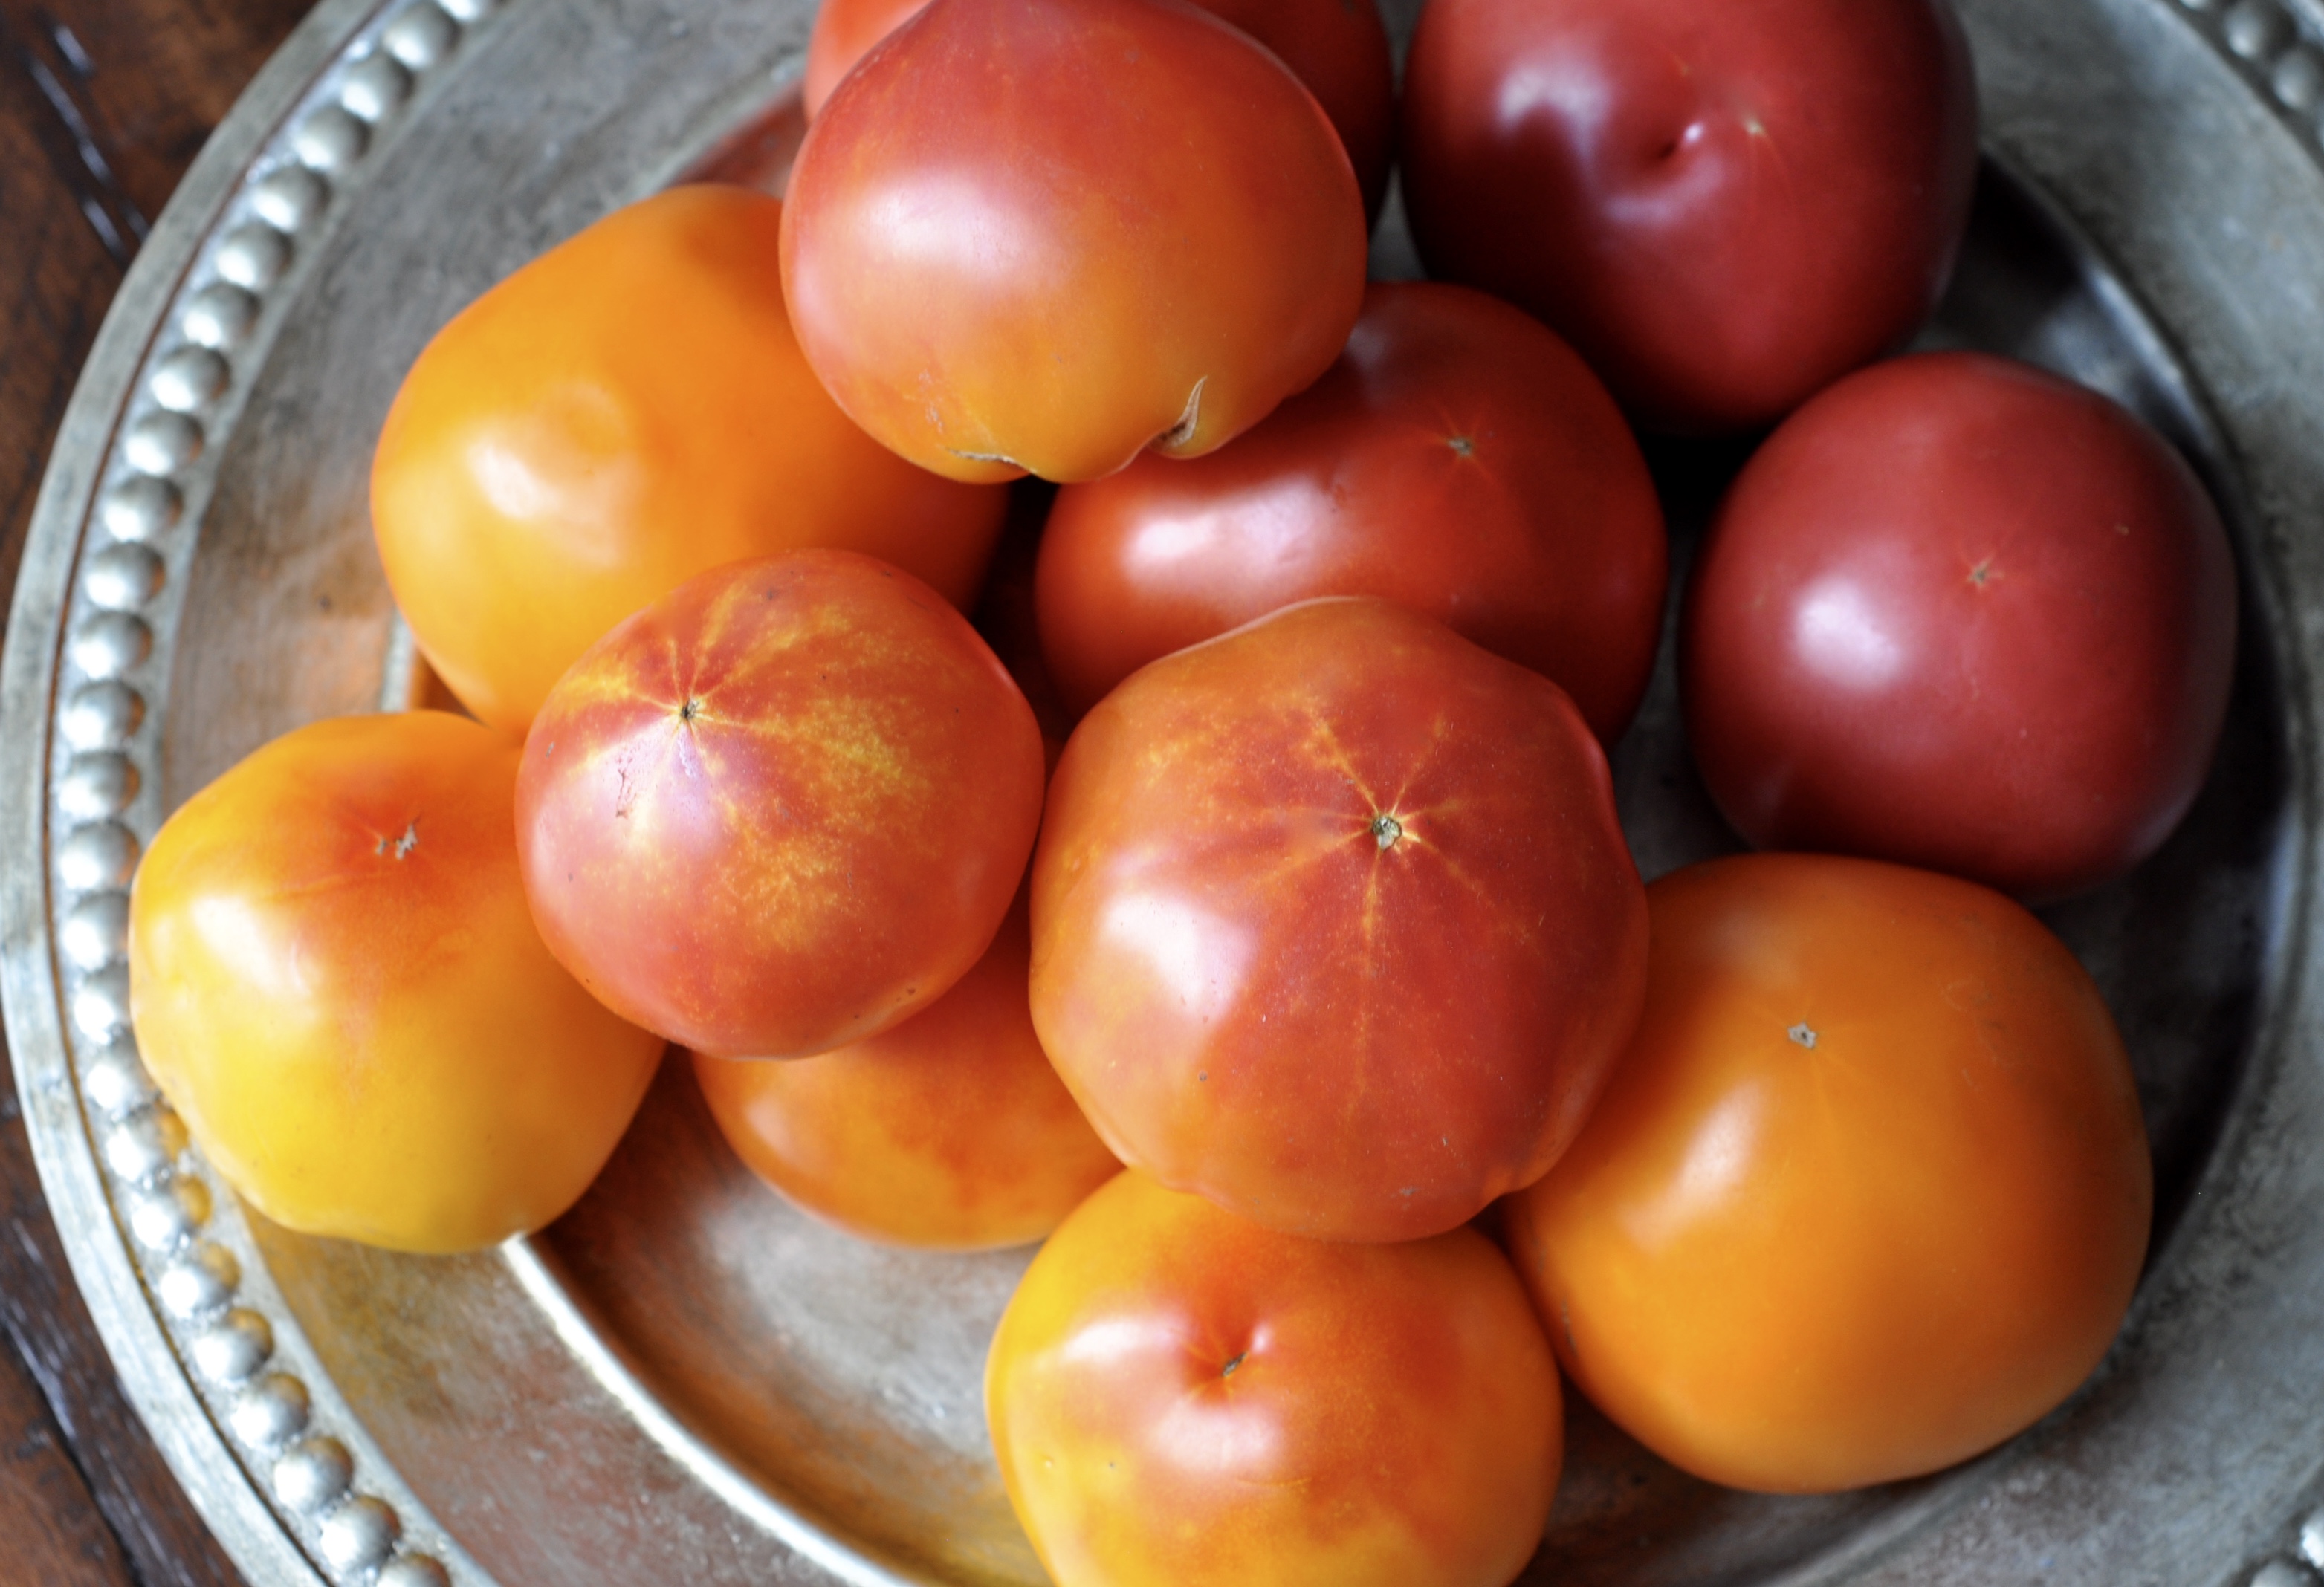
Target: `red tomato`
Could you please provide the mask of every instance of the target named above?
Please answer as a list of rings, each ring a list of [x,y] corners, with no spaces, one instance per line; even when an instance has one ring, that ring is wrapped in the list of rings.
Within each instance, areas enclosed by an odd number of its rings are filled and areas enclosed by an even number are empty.
[[[526,892],[550,950],[612,1008],[694,1049],[723,1056],[798,1057],[872,1036],[942,995],[986,951],[1023,874],[1040,812],[1044,767],[1040,735],[1022,695],[968,623],[920,582],[865,556],[826,550],[727,566],[690,582],[613,628],[558,682],[526,742],[515,806]]]
[[[1102,1188],[1070,1217],[1036,1258],[997,1329],[985,1377],[988,1420],[1010,1499],[1057,1587],[1505,1587],[1537,1546],[1559,1474],[1563,1442],[1558,1379],[1539,1326],[1500,1252],[1468,1228],[1394,1246],[1328,1243],[1273,1233],[1130,1173]]]
[[[1390,46],[1375,0],[1193,0],[1204,9],[1240,29],[1283,60],[1315,97],[1339,134],[1363,191],[1367,213],[1377,217],[1385,195],[1394,135],[1394,83]],[[812,119],[842,78],[872,46],[924,8],[929,0],[825,0],[817,11],[808,46],[802,91],[804,112]]]
[[[2233,561],[2218,516],[2192,472],[2169,445],[2110,400],[2041,372],[1985,355],[1948,353],[1900,360],[1854,375],[1806,406],[1753,456],[1721,508],[1697,564],[1682,624],[1683,692],[1692,749],[1716,802],[1742,834],[1758,846],[1840,849],[1944,869],[2030,898],[2074,893],[2124,871],[2161,844],[2196,795],[2224,721],[2237,621]]]
[[[737,1153],[763,1181],[804,1208],[859,1236],[911,1245],[962,1250],[1016,1244],[1043,1237],[1120,1166],[1091,1130],[1038,1043],[1027,1004],[1029,926],[1020,900],[983,957],[947,994],[881,1035],[810,1059],[782,1062],[695,1057],[695,1070],[713,1116]]]
[[[830,402],[799,353],[772,269],[782,209],[773,198],[735,188],[686,187],[617,211],[498,284],[438,334],[405,379],[382,434],[371,479],[373,519],[388,579],[423,653],[457,697],[484,721],[520,737],[563,669],[616,621],[696,573],[728,561],[816,546],[847,546],[898,563],[964,607],[973,600],[1001,526],[1004,498],[915,469],[871,441]]]
[[[1653,933],[1646,1018],[1582,1137],[1545,1180],[1507,1203],[1510,1243],[1574,1385],[1638,1440],[1687,1472],[1738,1488],[1826,1491],[1924,1473],[1976,1454],[2036,1420],[2081,1382],[2108,1348],[2138,1277],[2152,1215],[2151,1170],[2135,1081],[2102,998],[2067,949],[2020,906],[1974,884],[1886,864],[1833,857],[1760,855],[1720,859],[1672,873],[1648,888]]]
[[[1367,226],[1348,160],[1323,112],[1281,64],[1232,27],[1177,0],[945,0],[894,35],[847,78],[810,127],[791,177],[780,243],[784,288],[807,357],[845,411],[904,456],[959,479],[1092,479],[1116,471],[1150,444],[1173,456],[1199,456],[1244,430],[1330,364],[1357,316],[1366,268]]]
[[[1077,728],[1056,772],[1033,878],[1032,1013],[1044,1046],[1102,1136],[1130,1165],[1281,1231],[1335,1239],[1405,1240],[1449,1229],[1545,1170],[1579,1127],[1637,1016],[1646,948],[1643,890],[1619,830],[1604,755],[1562,690],[1425,618],[1376,599],[1305,602],[1149,665],[1105,699]]]
[[[1687,431],[1741,430],[1779,417],[1826,383],[1903,341],[1936,304],[1965,230],[1977,158],[1975,88],[1966,40],[1944,0],[1430,0],[1416,27],[1406,71],[1401,158],[1412,231],[1433,272],[1484,288],[1527,308],[1568,336],[1643,424]]]
[[[1140,665],[1297,601],[1323,594],[1378,594],[1441,619],[1474,642],[1547,675],[1567,690],[1602,741],[1618,738],[1642,697],[1658,638],[1668,560],[1660,507],[1641,454],[1602,384],[1556,335],[1499,300],[1456,286],[1375,283],[1344,353],[1323,378],[1231,446],[1189,463],[1146,455],[1116,476],[1060,491],[1041,546],[1037,599],[1045,655],[1070,707],[1084,711]]]
[[[412,1252],[470,1252],[546,1225],[579,1197],[608,1157],[644,1096],[664,1043],[603,1009],[548,953],[527,912],[512,835],[518,748],[484,726],[447,713],[329,719],[290,733],[257,750],[171,813],[143,858],[132,893],[129,952],[134,1025],[143,1060],[209,1161],[253,1206],[288,1228]]]

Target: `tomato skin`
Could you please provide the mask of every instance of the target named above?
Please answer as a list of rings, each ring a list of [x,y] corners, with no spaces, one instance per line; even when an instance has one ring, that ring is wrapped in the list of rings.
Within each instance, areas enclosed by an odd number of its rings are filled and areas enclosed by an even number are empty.
[[[965,620],[925,584],[886,564],[844,551],[812,551],[714,569],[616,626],[558,682],[526,740],[515,811],[526,891],[549,949],[611,1008],[696,1050],[733,1057],[801,1057],[876,1034],[941,995],[984,953],[1021,878],[1040,814],[1044,767],[1040,734],[1020,692]]]
[[[842,408],[874,436],[924,467],[963,480],[1092,479],[1118,470],[1150,444],[1174,456],[1198,456],[1240,433],[1328,366],[1357,316],[1367,263],[1367,226],[1352,171],[1328,120],[1287,69],[1235,29],[1179,0],[941,0],[886,41],[836,91],[809,128],[791,176],[780,243],[784,289],[806,355]]]
[[[1563,1453],[1559,1382],[1538,1323],[1500,1252],[1469,1228],[1397,1245],[1347,1245],[1274,1234],[1130,1172],[1093,1194],[1036,1257],[996,1332],[985,1377],[988,1418],[1010,1499],[1058,1587],[1504,1587],[1534,1552],[1546,1520]]]
[[[604,1010],[551,958],[530,922],[518,874],[511,820],[518,750],[489,728],[445,713],[416,712],[318,721],[265,745],[178,808],[152,840],[133,885],[129,950],[134,1026],[145,1065],[212,1164],[267,1217],[293,1229],[417,1252],[471,1252],[545,1225],[581,1196],[641,1102],[664,1043]]]
[[[1342,141],[1362,189],[1367,215],[1376,219],[1384,200],[1394,139],[1395,106],[1392,55],[1387,32],[1374,0],[1194,0],[1204,9],[1240,29],[1280,59],[1317,99]],[[802,85],[803,109],[811,120],[843,77],[874,44],[924,8],[929,0],[827,0],[816,10]]]
[[[1686,1471],[1731,1486],[1771,1491],[1823,1491],[1918,1475],[1969,1457],[2030,1425],[2071,1392],[2103,1357],[2133,1294],[2151,1227],[2152,1171],[2133,1076],[2105,1003],[2069,950],[2019,905],[1976,884],[1879,862],[1826,856],[1756,854],[1671,872],[1648,888],[1654,931],[1646,1014],[1636,1039],[1580,1139],[1543,1181],[1505,1203],[1511,1248],[1573,1385],[1643,1444]]]
[[[1070,707],[1082,711],[1144,663],[1297,601],[1323,594],[1371,594],[1400,601],[1564,686],[1604,743],[1619,736],[1643,695],[1659,636],[1669,557],[1659,503],[1638,447],[1604,387],[1562,339],[1520,311],[1464,287],[1375,282],[1344,353],[1324,375],[1231,446],[1188,463],[1145,455],[1118,474],[1060,491],[1042,540],[1036,593],[1045,655]]]
[[[1704,543],[1682,619],[1682,692],[1692,748],[1716,803],[1754,845],[1850,851],[1950,871],[2028,898],[2060,897],[2111,878],[2158,848],[2196,797],[2225,720],[2237,623],[2235,569],[2222,524],[2197,479],[2169,445],[2110,400],[2039,370],[1978,353],[1938,353],[1897,360],[1858,373],[1816,399],[1771,437],[1740,474]]]
[[[1977,160],[1976,90],[1966,40],[1948,0],[1772,0],[1743,7],[1713,0],[1430,0],[1416,28],[1405,78],[1400,155],[1414,235],[1433,274],[1477,285],[1524,307],[1570,337],[1642,425],[1675,431],[1739,431],[1776,418],[1833,379],[1904,341],[1936,305],[1965,232]]]
[[[613,624],[694,574],[725,562],[814,546],[846,546],[898,563],[964,608],[974,600],[1006,507],[1001,492],[947,481],[906,464],[867,437],[832,404],[798,352],[773,269],[782,210],[777,200],[737,188],[678,188],[615,212],[503,280],[441,330],[407,374],[383,430],[371,476],[374,526],[392,589],[429,663],[477,717],[518,738],[564,668]]]
[[[1032,1013],[1042,1043],[1100,1134],[1125,1162],[1271,1227],[1317,1238],[1413,1239],[1453,1226],[1544,1172],[1574,1133],[1635,1022],[1646,974],[1643,890],[1619,830],[1603,754],[1562,690],[1415,613],[1369,597],[1307,601],[1150,665],[1111,694],[1077,727],[1057,767],[1033,876]]]
[[[918,1014],[877,1036],[810,1059],[779,1062],[694,1057],[696,1078],[720,1132],[758,1177],[795,1204],[862,1238],[954,1251],[1009,1246],[1043,1238],[1093,1190],[1120,1171],[1120,1165],[1090,1128],[1038,1046],[1027,1004],[1029,927],[1022,903],[1012,909],[987,952],[952,989]]]

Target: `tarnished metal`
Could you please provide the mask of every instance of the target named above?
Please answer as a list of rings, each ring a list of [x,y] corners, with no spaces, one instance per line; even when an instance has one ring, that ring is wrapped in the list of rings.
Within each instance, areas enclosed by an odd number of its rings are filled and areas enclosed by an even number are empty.
[[[249,1214],[215,1178],[141,1071],[126,1018],[123,911],[131,867],[166,811],[263,739],[314,717],[408,697],[414,675],[367,533],[369,450],[398,379],[432,331],[488,283],[607,209],[693,170],[768,177],[792,147],[807,0],[325,0],[224,124],[153,233],[90,357],[37,506],[0,682],[0,979],[27,1122],[76,1274],[134,1397],[187,1489],[258,1587],[292,1583],[1038,1582],[988,1454],[978,1386],[986,1340],[1026,1256],[937,1257],[865,1246],[792,1215],[728,1155],[681,1070],[667,1071],[598,1187],[543,1236],[480,1258],[422,1261],[288,1234]],[[2157,1156],[2158,1243],[2128,1326],[2098,1377],[2035,1430],[1977,1463],[1918,1482],[1817,1500],[1735,1495],[1683,1478],[1577,1408],[1568,1479],[1531,1582],[2316,1585],[2324,1549],[2324,1017],[2315,977],[2317,665],[2324,656],[2324,47],[2310,13],[2264,0],[1966,0],[1991,154],[1961,274],[1930,340],[2016,352],[2127,400],[2183,446],[2223,501],[2236,537],[2246,620],[2227,742],[2189,824],[2138,874],[2048,914],[2095,972],[2128,1032]],[[1649,874],[1730,844],[1686,766],[1667,658],[1616,769],[1633,846]],[[1657,446],[1682,562],[1735,449]],[[1409,263],[1392,211],[1375,264]]]

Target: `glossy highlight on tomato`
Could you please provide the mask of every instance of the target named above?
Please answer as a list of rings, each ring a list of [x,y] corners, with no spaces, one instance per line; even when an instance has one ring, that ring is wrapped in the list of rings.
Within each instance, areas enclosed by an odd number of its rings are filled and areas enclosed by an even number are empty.
[[[519,876],[512,816],[519,750],[491,729],[444,712],[333,718],[293,731],[256,750],[174,812],[147,849],[132,889],[129,946],[132,1014],[142,1059],[209,1162],[263,1215],[289,1228],[413,1252],[473,1252],[548,1224],[582,1194],[637,1111],[664,1043],[605,1010],[549,954],[531,922]]]
[[[1780,1492],[1824,1491],[1916,1476],[1973,1456],[2030,1425],[2073,1391],[2104,1356],[2129,1303],[2149,1237],[2153,1176],[2136,1088],[2114,1020],[2073,954],[2019,904],[1973,883],[1877,861],[1770,853],[1720,859],[1672,872],[1648,888],[1653,930],[1646,1016],[1581,1138],[1544,1180],[1505,1203],[1509,1243],[1572,1384],[1641,1443],[1689,1472],[1735,1487]]]
[[[1037,1256],[997,1329],[986,1370],[986,1410],[1002,1479],[1038,1555],[1060,1587],[1505,1587],[1535,1551],[1548,1514],[1563,1451],[1558,1379],[1539,1326],[1503,1256],[1472,1229],[1393,1245],[1348,1245],[1271,1233],[1131,1172],[1119,1176],[1076,1211]]]

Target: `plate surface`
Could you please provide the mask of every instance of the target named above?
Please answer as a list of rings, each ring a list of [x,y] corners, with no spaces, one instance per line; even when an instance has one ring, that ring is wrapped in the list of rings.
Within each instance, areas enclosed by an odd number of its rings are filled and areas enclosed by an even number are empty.
[[[692,170],[769,179],[797,137],[793,91],[811,10],[795,0],[325,0],[221,129],[155,231],[91,356],[37,507],[0,683],[0,955],[9,1036],[42,1177],[90,1307],[165,1454],[254,1582],[1039,1582],[989,1457],[977,1388],[986,1338],[1027,1256],[936,1257],[867,1247],[794,1215],[742,1171],[673,1067],[596,1188],[543,1236],[468,1260],[422,1261],[289,1234],[243,1211],[151,1094],[125,1027],[124,889],[139,846],[174,804],[265,738],[312,717],[400,702],[412,676],[367,530],[364,471],[394,384],[434,328],[493,280],[607,209]],[[2129,1037],[2158,1160],[2158,1236],[2133,1316],[2099,1376],[2037,1429],[1977,1463],[1918,1482],[1816,1500],[1739,1496],[1683,1478],[1577,1407],[1567,1481],[1530,1583],[2312,1583],[2324,1557],[2324,1078],[2313,959],[2316,669],[2324,642],[2324,190],[2312,115],[2324,83],[2313,19],[2249,0],[2221,12],[2153,0],[1967,0],[1989,151],[1969,252],[1929,341],[2008,351],[2071,373],[2137,408],[2188,451],[2227,511],[2243,573],[2244,633],[2227,739],[2196,812],[2163,853],[2126,881],[2047,914],[2098,976]],[[1686,766],[1666,654],[1646,711],[1614,758],[1627,824],[1646,874],[1732,846]],[[1681,564],[1739,447],[1655,447]],[[1410,268],[1392,209],[1375,267]]]

